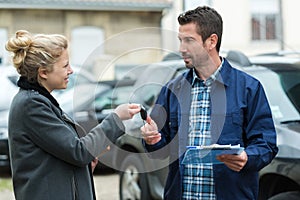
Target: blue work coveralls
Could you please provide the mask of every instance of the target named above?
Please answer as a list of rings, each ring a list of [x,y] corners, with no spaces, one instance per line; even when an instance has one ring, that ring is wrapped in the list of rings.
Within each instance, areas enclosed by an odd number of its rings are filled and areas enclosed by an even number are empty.
[[[249,159],[243,169],[239,172],[235,172],[223,164],[214,165],[213,170],[215,185],[215,191],[218,200],[246,199],[251,200],[257,199],[258,193],[258,171],[269,164],[278,152],[276,144],[276,133],[270,108],[263,88],[260,82],[251,76],[243,72],[232,67],[227,60],[223,58],[224,62],[216,81],[212,84],[211,93],[211,135],[212,143],[237,145],[235,144],[239,144],[244,147]],[[169,172],[164,191],[164,199],[168,199],[172,200],[181,199],[182,193],[183,166],[181,163],[188,141],[189,120],[191,97],[192,69],[168,83],[162,89],[155,106],[151,113],[151,117],[158,125],[162,137],[161,141],[153,145],[144,144],[147,151],[151,152],[151,156],[157,158],[170,158]]]

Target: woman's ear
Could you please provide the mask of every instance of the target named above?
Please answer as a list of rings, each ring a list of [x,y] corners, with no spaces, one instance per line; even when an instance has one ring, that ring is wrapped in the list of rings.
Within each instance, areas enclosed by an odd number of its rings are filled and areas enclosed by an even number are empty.
[[[47,79],[48,77],[48,73],[47,69],[43,68],[44,67],[39,67],[38,71],[38,75],[43,79]]]

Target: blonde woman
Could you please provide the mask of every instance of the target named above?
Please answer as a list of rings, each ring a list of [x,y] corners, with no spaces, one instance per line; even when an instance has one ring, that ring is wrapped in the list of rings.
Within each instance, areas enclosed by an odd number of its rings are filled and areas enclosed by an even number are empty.
[[[18,82],[20,89],[12,102],[9,117],[9,143],[11,159],[12,174],[15,198],[19,200],[87,200],[96,199],[93,184],[91,162],[95,164],[97,156],[106,149],[108,142],[114,142],[124,131],[122,120],[131,118],[141,110],[138,104],[122,104],[102,122],[87,134],[82,134],[78,127],[61,109],[55,98],[50,93],[56,89],[66,89],[69,78],[73,71],[69,63],[68,46],[67,40],[64,36],[56,34],[51,35],[41,34],[35,35],[20,29],[6,44],[7,51],[12,52],[12,59],[15,67],[21,76]]]

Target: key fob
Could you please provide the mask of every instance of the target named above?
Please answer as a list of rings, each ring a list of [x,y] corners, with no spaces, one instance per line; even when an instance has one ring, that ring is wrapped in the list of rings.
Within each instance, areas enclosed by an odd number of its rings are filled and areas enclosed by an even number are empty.
[[[147,112],[143,106],[141,106],[140,115],[143,120],[146,120],[147,118]]]

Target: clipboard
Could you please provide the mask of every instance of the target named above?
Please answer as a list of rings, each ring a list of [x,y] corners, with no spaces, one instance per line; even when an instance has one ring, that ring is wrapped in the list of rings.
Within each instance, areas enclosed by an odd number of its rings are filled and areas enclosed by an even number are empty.
[[[244,151],[244,147],[242,147],[238,144],[239,145],[226,145],[212,144],[214,145],[204,146],[187,146],[187,150],[181,163],[185,165],[188,164],[206,164],[204,163],[211,164],[221,164],[223,163],[216,159],[216,155],[217,156],[225,154],[233,154],[238,155]]]

